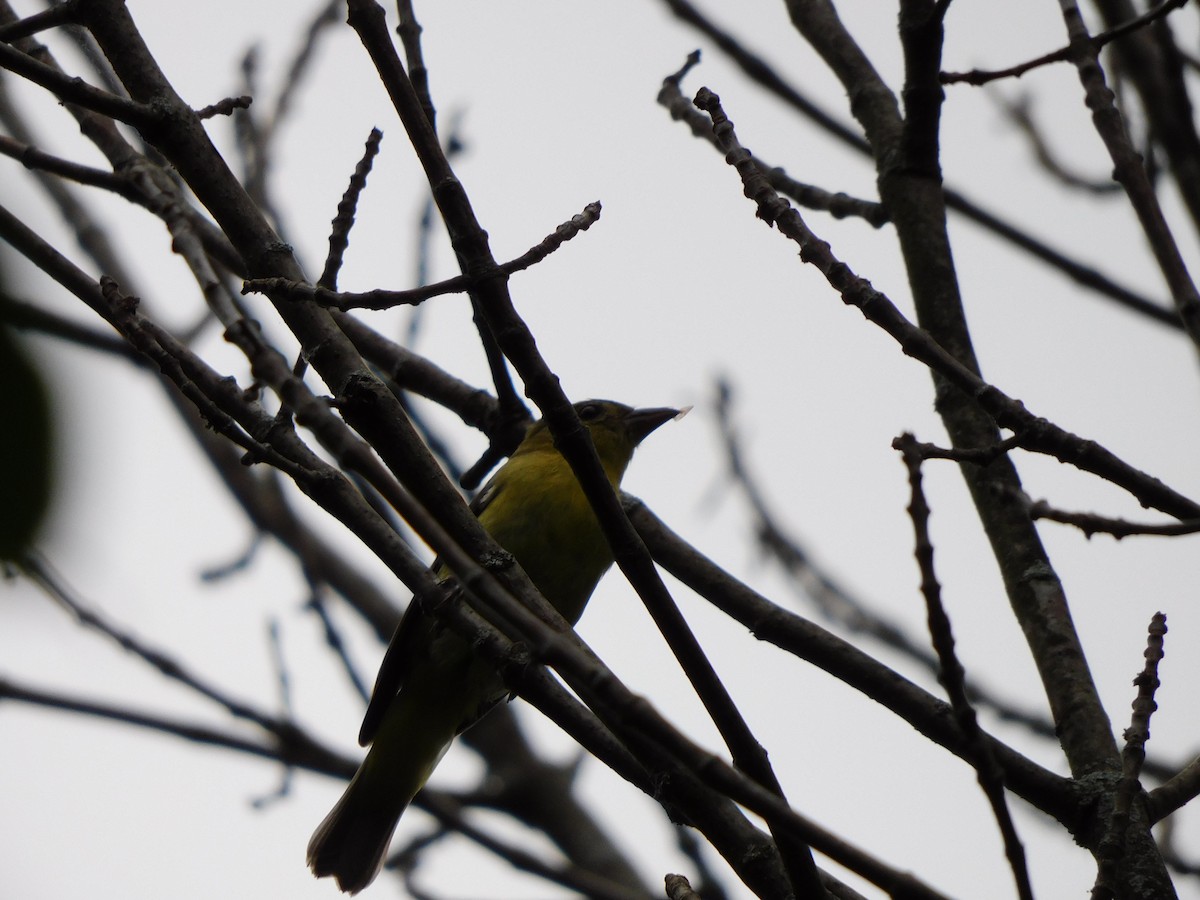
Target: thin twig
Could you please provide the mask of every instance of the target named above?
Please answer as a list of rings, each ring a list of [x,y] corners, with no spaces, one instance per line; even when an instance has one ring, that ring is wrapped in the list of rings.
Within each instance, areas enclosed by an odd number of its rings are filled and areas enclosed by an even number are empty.
[[[678,874],[669,874],[665,876],[664,883],[665,890],[668,900],[701,900],[701,895],[693,890],[687,878]]]
[[[227,579],[235,574],[246,571],[257,557],[258,551],[263,547],[264,533],[256,529],[250,537],[244,550],[235,557],[224,563],[207,567],[200,572],[199,577],[202,582],[213,583]]]
[[[1001,456],[1021,446],[1021,439],[1019,435],[1013,435],[989,446],[970,448],[941,447],[932,443],[913,441],[913,450],[918,453],[923,460],[932,459],[942,459],[959,462],[964,462],[982,466],[989,465]]]
[[[104,187],[144,205],[144,199],[129,177],[130,172],[122,172],[121,176],[99,170],[82,170],[73,163],[63,161],[62,165],[52,162],[47,155],[33,149],[40,143],[28,119],[12,101],[8,87],[13,79],[0,79],[0,123],[16,143],[9,148],[30,147],[29,156],[22,160],[28,167],[32,162],[59,170],[53,175],[39,167],[31,169],[34,179],[50,198],[64,223],[73,231],[80,246],[98,268],[130,284],[136,284],[115,243],[109,239],[108,233],[71,186],[62,180],[62,176],[69,178],[78,176],[81,182]],[[76,107],[68,107],[81,121],[81,128],[85,134],[94,132],[87,126],[93,123],[107,123],[118,136],[114,122]]]
[[[419,286],[428,284],[432,268],[434,239],[439,218],[432,193],[423,202],[414,237],[413,284]],[[461,134],[463,116],[460,112],[452,115],[443,143],[447,160],[452,160],[467,148]],[[417,347],[424,318],[423,307],[418,306],[410,310],[404,328],[404,345],[410,348]]]
[[[1053,63],[1068,61],[1073,53],[1070,45],[1020,64],[1005,69],[992,71],[975,69],[964,73],[942,72],[939,78],[942,84],[966,83],[975,86],[981,86],[995,80],[1012,77],[1017,78],[1034,69]],[[1113,41],[1149,24],[1186,4],[1189,0],[1164,0],[1155,7],[1121,25],[1090,38],[1093,49],[1097,52]]]
[[[384,310],[400,305],[415,305],[437,296],[473,291],[481,280],[496,277],[507,277],[535,265],[572,238],[589,228],[599,218],[601,207],[599,201],[587,205],[582,212],[560,226],[543,240],[519,257],[496,266],[494,270],[477,275],[460,275],[432,284],[401,291],[393,291],[378,289],[362,293],[338,292],[321,286],[279,278],[248,279],[242,286],[242,294],[261,293],[280,299],[314,302],[326,307],[343,310],[357,309]]]
[[[1097,195],[1109,195],[1121,192],[1121,186],[1108,175],[1101,178],[1089,178],[1075,173],[1056,157],[1033,118],[1030,99],[1026,94],[1014,100],[1008,100],[998,95],[992,95],[1005,115],[1027,138],[1036,159],[1046,173],[1065,186]]]
[[[56,175],[86,185],[100,187],[132,200],[135,192],[127,178],[112,172],[78,164],[46,153],[33,146],[0,134],[0,153],[17,160],[28,169],[38,170]]]
[[[148,365],[148,361],[117,335],[100,331],[45,310],[27,301],[17,299],[0,290],[0,322],[21,329],[26,329],[61,339],[77,346],[84,347],[126,360],[137,365]]]
[[[312,584],[310,597],[304,608],[313,612],[320,620],[326,644],[334,653],[355,690],[365,704],[370,699],[370,690],[351,658],[344,638],[330,615],[321,585]]]
[[[6,679],[0,679],[0,699],[13,700],[44,708],[88,716],[167,734],[202,745],[222,748],[332,776],[349,779],[356,766],[351,760],[326,748],[299,728],[292,726],[269,741],[256,741],[204,725],[139,712],[124,706],[85,700],[59,693],[25,686]]]
[[[1118,518],[1111,518],[1089,513],[1072,512],[1054,508],[1045,499],[1030,502],[1029,513],[1032,519],[1052,521],[1075,526],[1089,538],[1096,534],[1108,534],[1119,540],[1126,537],[1139,535],[1178,536],[1200,533],[1200,517],[1169,523],[1137,523]]]
[[[81,625],[103,635],[156,670],[169,680],[175,681],[222,707],[233,717],[251,722],[271,734],[280,735],[292,727],[288,720],[267,715],[240,701],[191,672],[180,662],[165,652],[150,645],[86,605],[76,597],[49,563],[39,555],[31,553],[19,562],[21,570],[55,602],[74,616]]]
[[[925,600],[929,631],[940,662],[939,680],[946,689],[957,722],[970,748],[969,758],[976,771],[978,781],[997,821],[1019,897],[1023,900],[1034,900],[1024,848],[1018,835],[1006,799],[1003,772],[993,756],[980,728],[975,711],[967,694],[965,671],[956,653],[952,627],[941,598],[941,587],[934,568],[934,549],[929,532],[930,510],[923,489],[922,458],[911,435],[905,434],[892,444],[901,453],[908,472],[911,494],[908,510],[915,534],[915,554],[921,575],[921,590]]]
[[[264,124],[261,150],[264,155],[272,155],[271,141],[280,130],[292,108],[293,99],[297,96],[305,78],[313,68],[319,38],[340,24],[341,16],[345,8],[345,0],[329,0],[326,5],[317,11],[310,22],[300,47],[293,56],[286,73],[281,80],[282,87],[277,97],[274,108]]]
[[[271,616],[267,632],[271,660],[275,670],[279,693],[279,701],[282,719],[292,720],[293,712],[291,680],[283,650],[280,625],[277,618]],[[294,780],[295,768],[285,763],[282,768],[279,786],[272,792],[255,798],[252,802],[252,806],[257,809],[263,809],[288,796]]]

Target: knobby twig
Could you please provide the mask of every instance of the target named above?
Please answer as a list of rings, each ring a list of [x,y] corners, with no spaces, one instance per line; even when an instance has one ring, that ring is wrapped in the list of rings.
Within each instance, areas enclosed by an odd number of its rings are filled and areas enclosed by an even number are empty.
[[[1167,631],[1166,614],[1159,612],[1154,614],[1149,626],[1144,668],[1133,681],[1138,690],[1132,708],[1131,725],[1123,732],[1126,742],[1122,752],[1123,771],[1115,793],[1109,824],[1099,847],[1099,870],[1091,895],[1092,900],[1113,900],[1118,894],[1118,865],[1125,853],[1127,833],[1131,824],[1131,808],[1140,789],[1140,775],[1145,756],[1145,745],[1150,736],[1150,719],[1157,706],[1154,697],[1159,686],[1158,667],[1163,657],[1164,638]]]
[[[336,216],[333,220],[329,240],[329,249],[322,273],[317,282],[317,287],[329,291],[336,291],[338,273],[342,265],[344,254],[349,245],[349,234],[353,226],[359,197],[364,189],[383,136],[379,128],[373,128],[366,142],[364,152],[338,205]]]
[[[929,631],[940,662],[939,680],[945,688],[958,723],[970,748],[969,757],[976,772],[978,781],[989,803],[1000,830],[1019,897],[1023,900],[1034,900],[1023,844],[1017,833],[1006,799],[1003,772],[992,755],[979,727],[975,711],[967,694],[965,672],[957,656],[951,624],[941,599],[941,587],[934,568],[934,549],[929,532],[930,509],[923,490],[922,459],[912,435],[906,434],[896,440],[892,446],[900,450],[908,472],[911,494],[908,510],[915,534],[915,555],[921,575],[921,589],[926,605]]]
[[[945,186],[944,196],[947,206],[1001,239],[1015,246],[1101,296],[1175,330],[1183,330],[1178,316],[1172,309],[1114,281],[1093,267],[1063,253],[1031,235],[1027,230],[978,205],[952,186]],[[785,81],[767,61],[754,54],[728,32],[717,27],[686,0],[663,0],[671,11],[709,37],[752,81],[859,154],[871,156],[871,147],[858,131],[848,127]],[[707,130],[698,131],[689,117],[677,115],[678,105],[667,102],[674,118],[686,119],[696,135],[707,137]]]
[[[215,103],[197,110],[196,114],[199,119],[206,119],[215,117],[232,115],[235,110],[248,109],[252,103],[252,97],[245,95],[227,98]]]
[[[754,161],[772,186],[781,193],[807,208],[827,212],[836,219],[858,217],[879,229],[889,221],[887,210],[877,201],[856,198],[842,192],[831,192],[791,178],[782,167],[773,166],[755,156]],[[664,78],[657,100],[660,105],[667,109],[673,119],[687,124],[695,136],[717,146],[707,118],[697,111],[681,90],[681,81],[700,61],[700,51],[693,51],[680,70]]]
[[[541,261],[565,243],[592,225],[599,217],[602,205],[597,202],[586,205],[584,211],[561,225],[541,242],[519,257],[477,275],[459,275],[436,283],[401,291],[375,290],[359,293],[338,292],[323,286],[277,278],[249,279],[243,283],[242,294],[262,293],[280,300],[314,302],[322,306],[342,310],[359,309],[382,310],[401,305],[417,305],[432,297],[475,290],[482,279],[508,276],[524,270]]]

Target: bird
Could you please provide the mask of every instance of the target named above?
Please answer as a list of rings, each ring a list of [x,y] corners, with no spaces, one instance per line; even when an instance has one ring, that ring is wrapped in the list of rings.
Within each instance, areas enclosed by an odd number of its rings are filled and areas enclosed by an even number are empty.
[[[456,737],[509,695],[496,669],[474,653],[466,640],[425,613],[415,601],[409,605],[385,653],[360,731],[359,744],[370,749],[339,801],[314,832],[307,849],[307,862],[315,877],[333,876],[341,890],[354,895],[369,885],[379,872],[399,819]],[[471,508],[488,534],[517,560],[539,592],[574,626],[596,586],[613,561],[611,550],[588,501],[543,418],[531,425],[521,443],[475,498]],[[579,419],[587,429],[608,479],[616,490],[637,446],[658,427],[688,411],[668,407],[635,408],[610,400],[588,400],[573,405]],[[453,576],[435,562],[434,568],[441,582]]]

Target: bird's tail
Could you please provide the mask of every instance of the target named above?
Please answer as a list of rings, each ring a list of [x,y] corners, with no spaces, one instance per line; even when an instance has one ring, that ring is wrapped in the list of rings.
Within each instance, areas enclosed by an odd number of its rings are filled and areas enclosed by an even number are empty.
[[[411,797],[401,802],[384,805],[368,795],[360,780],[359,772],[339,801],[314,832],[307,849],[307,863],[316,877],[334,876],[341,891],[356,894],[372,882],[381,868],[394,830]]]
[[[438,734],[438,729],[401,728],[377,739],[341,798],[315,831],[307,847],[307,863],[316,877],[334,876],[341,891],[355,894],[367,887],[380,871],[394,831],[401,816],[415,795],[423,786],[449,745],[454,733]],[[406,725],[411,718],[403,708],[396,717],[398,725]]]

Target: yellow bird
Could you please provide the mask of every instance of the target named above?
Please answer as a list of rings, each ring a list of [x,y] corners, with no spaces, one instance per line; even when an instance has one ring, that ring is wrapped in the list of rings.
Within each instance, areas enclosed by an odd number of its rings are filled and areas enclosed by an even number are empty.
[[[425,614],[413,602],[405,614],[387,650],[360,731],[359,742],[371,748],[340,800],[310,838],[307,863],[317,877],[334,876],[341,890],[355,894],[370,884],[380,869],[400,816],[426,782],[453,740],[508,694],[498,674],[488,663],[472,654],[469,643]],[[610,548],[570,466],[554,446],[553,437],[543,420],[532,424],[521,444],[478,495],[472,509],[493,539],[512,554],[545,598],[573,625],[578,620],[598,581],[613,562]],[[674,408],[635,409],[612,401],[592,400],[574,404],[577,414],[588,430],[604,469],[616,489],[639,443],[659,426],[682,413]],[[438,577],[450,577],[443,567]]]

